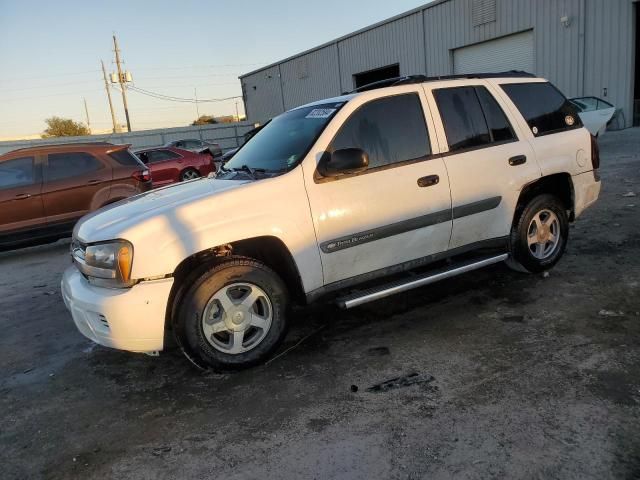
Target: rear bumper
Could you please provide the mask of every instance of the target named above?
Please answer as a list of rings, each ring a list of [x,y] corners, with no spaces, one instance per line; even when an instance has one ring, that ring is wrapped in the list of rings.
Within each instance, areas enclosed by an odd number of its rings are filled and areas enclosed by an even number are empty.
[[[72,316],[78,330],[89,339],[101,345],[112,348],[136,352],[162,351],[164,342],[165,318],[166,307],[173,282],[172,278],[149,282],[142,282],[129,289],[116,290],[91,286],[75,266],[70,266],[64,273],[61,286],[63,299]]]
[[[572,178],[574,189],[574,209],[576,219],[587,208],[594,204],[598,199],[601,188],[601,181],[597,170],[594,170],[573,176]]]

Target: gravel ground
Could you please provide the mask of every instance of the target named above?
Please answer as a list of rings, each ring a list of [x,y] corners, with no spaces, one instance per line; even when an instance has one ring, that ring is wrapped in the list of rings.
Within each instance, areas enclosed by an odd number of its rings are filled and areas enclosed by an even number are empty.
[[[267,365],[227,376],[196,371],[175,351],[154,358],[96,347],[77,332],[60,298],[59,279],[68,262],[68,240],[0,255],[0,478],[131,478],[135,479],[216,478],[298,479],[303,478],[568,478],[575,479],[640,478],[640,129],[608,133],[601,141],[604,185],[601,200],[573,225],[566,256],[550,274],[529,276],[512,272],[500,265],[345,312],[324,306],[297,311],[295,324],[281,352],[302,342]]]

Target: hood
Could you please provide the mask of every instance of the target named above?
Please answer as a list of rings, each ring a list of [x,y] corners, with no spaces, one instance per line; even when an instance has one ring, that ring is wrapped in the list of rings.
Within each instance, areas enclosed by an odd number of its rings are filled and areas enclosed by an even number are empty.
[[[74,237],[86,243],[122,238],[126,238],[125,232],[135,226],[156,216],[165,214],[179,207],[192,203],[206,201],[211,201],[212,205],[216,202],[213,198],[216,194],[241,187],[251,181],[223,180],[205,178],[187,182],[183,182],[141,194],[115,203],[91,213],[80,219],[74,229]]]

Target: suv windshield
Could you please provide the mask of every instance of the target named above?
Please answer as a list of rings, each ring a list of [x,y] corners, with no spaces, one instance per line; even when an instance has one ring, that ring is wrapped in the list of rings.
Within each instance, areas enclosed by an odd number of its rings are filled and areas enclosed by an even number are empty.
[[[296,109],[285,113],[273,119],[243,146],[222,169],[222,175],[229,171],[236,171],[274,173],[283,173],[296,166],[308,152],[331,119],[346,102],[335,102]]]

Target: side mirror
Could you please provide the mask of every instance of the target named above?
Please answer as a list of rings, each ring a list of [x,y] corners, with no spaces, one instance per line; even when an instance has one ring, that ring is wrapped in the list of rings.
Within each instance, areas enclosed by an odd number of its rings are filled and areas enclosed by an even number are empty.
[[[318,170],[322,176],[333,177],[345,174],[351,174],[361,172],[367,169],[369,164],[369,158],[367,153],[361,149],[357,148],[347,148],[338,150],[332,153],[326,152],[323,156],[318,166]]]

